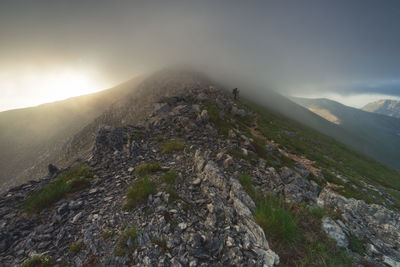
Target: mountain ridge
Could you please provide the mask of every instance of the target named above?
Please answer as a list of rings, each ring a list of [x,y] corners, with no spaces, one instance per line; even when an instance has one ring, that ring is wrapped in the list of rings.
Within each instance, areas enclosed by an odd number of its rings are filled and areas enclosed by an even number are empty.
[[[391,204],[396,200],[386,193],[385,189],[398,190],[400,186],[387,180],[387,188],[376,178],[362,175],[356,180],[336,163],[339,158],[327,147],[321,147],[326,156],[336,160],[310,157],[312,151],[297,151],[293,146],[307,141],[318,142],[323,146],[335,141],[316,133],[310,137],[294,124],[246,100],[235,101],[214,84],[192,84],[191,88],[158,99],[148,115],[133,125],[105,126],[98,130],[89,159],[75,161],[69,168],[53,171],[43,179],[20,185],[0,195],[0,260],[6,267],[34,261],[42,263],[84,266],[100,264],[107,266],[145,266],[161,264],[165,266],[197,266],[240,265],[265,266],[310,264],[335,266],[342,265],[381,265],[395,266],[399,263],[400,215]],[[59,198],[50,198],[45,192],[63,183],[76,185]],[[383,173],[385,167],[365,165],[359,169],[377,169]],[[355,187],[361,193],[352,197],[347,190]],[[353,161],[345,161],[346,168],[358,168]],[[364,161],[363,156],[346,150],[349,155]],[[345,149],[333,143],[336,150]],[[364,200],[367,194],[372,196],[370,200]],[[269,223],[278,218],[275,224]],[[303,164],[308,157],[309,163]]]
[[[363,107],[362,106],[362,110],[376,113],[393,117],[400,118],[400,102],[399,100],[387,99],[382,99],[384,100],[380,100],[373,102],[369,103]]]

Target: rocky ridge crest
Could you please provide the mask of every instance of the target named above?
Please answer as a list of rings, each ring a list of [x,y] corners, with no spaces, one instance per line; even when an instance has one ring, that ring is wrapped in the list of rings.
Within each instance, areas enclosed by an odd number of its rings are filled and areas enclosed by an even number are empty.
[[[0,265],[11,266],[21,264],[25,259],[38,254],[49,254],[59,266],[94,266],[98,264],[109,266],[217,266],[225,264],[231,266],[273,266],[279,264],[280,258],[271,248],[263,229],[257,224],[252,214],[257,207],[238,180],[238,174],[248,172],[259,191],[283,196],[287,202],[293,201],[338,209],[342,214],[341,218],[324,217],[322,225],[326,233],[337,241],[339,246],[348,247],[350,234],[368,241],[366,255],[355,255],[360,266],[364,260],[377,266],[400,266],[400,215],[379,205],[369,205],[362,201],[347,199],[326,188],[321,188],[314,182],[306,179],[310,171],[301,163],[294,168],[283,166],[279,168],[269,166],[265,160],[253,158],[249,161],[232,157],[228,152],[231,147],[252,154],[255,150],[248,137],[244,136],[238,127],[230,130],[227,138],[222,139],[203,104],[214,100],[222,115],[245,116],[249,112],[239,108],[230,97],[211,86],[204,88],[194,88],[159,100],[153,107],[152,114],[135,125],[103,127],[96,137],[91,158],[87,161],[96,174],[89,187],[55,203],[54,207],[42,210],[39,214],[23,214],[19,208],[20,203],[32,192],[53,181],[59,174],[45,177],[38,181],[32,181],[11,189],[0,196]],[[146,201],[128,212],[121,208],[126,201],[126,189],[140,177],[135,172],[139,165],[147,162],[158,162],[161,168],[151,176],[156,182],[167,170],[175,170],[178,176],[172,192],[164,182],[157,183],[157,192],[149,196]],[[125,255],[116,254],[116,245],[127,227],[134,224],[137,231],[135,240],[128,238],[123,245],[129,250]],[[160,147],[161,140],[181,140],[185,148],[173,153],[163,153]],[[71,244],[80,243],[84,247],[75,254],[70,253]],[[110,236],[105,238],[107,232]]]

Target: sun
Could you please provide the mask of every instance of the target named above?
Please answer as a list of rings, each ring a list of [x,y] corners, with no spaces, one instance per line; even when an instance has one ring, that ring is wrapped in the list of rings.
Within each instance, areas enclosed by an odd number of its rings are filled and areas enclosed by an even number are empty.
[[[83,71],[75,70],[65,70],[60,72],[50,73],[43,73],[40,79],[40,90],[46,93],[49,98],[52,98],[52,100],[59,100],[71,97],[76,96],[92,93],[98,91],[102,89],[100,82],[96,81],[90,74]]]
[[[91,93],[103,90],[110,87],[111,84],[96,69],[87,67],[70,66],[58,67],[53,67],[41,68],[33,67],[17,68],[12,70],[0,71],[0,111],[17,108],[29,107]]]

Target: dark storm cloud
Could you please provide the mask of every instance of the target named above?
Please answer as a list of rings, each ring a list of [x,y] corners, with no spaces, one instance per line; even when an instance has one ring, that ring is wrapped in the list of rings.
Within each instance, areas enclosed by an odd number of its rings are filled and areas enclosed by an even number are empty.
[[[0,59],[0,72],[14,64],[35,64],[39,67],[44,64],[72,64],[78,62],[97,65],[103,74],[115,83],[128,78],[136,72],[177,64],[190,64],[203,70],[213,72],[215,76],[222,75],[250,80],[255,83],[286,93],[296,93],[300,90],[318,91],[323,90],[335,90],[340,93],[382,92],[399,95],[398,83],[384,84],[400,77],[400,1],[319,1],[156,1],[2,1],[0,5]]]

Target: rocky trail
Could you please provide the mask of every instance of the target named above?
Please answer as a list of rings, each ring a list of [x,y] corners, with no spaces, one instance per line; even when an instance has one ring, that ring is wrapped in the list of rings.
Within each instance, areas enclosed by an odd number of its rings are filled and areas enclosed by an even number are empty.
[[[241,173],[248,173],[259,191],[282,196],[288,202],[296,202],[339,210],[340,218],[324,216],[321,225],[327,235],[336,240],[338,245],[346,249],[349,245],[349,237],[353,236],[366,241],[366,252],[362,256],[348,250],[356,259],[355,265],[362,266],[364,262],[374,266],[400,266],[400,214],[375,204],[369,205],[363,201],[345,198],[327,188],[322,188],[306,177],[311,173],[319,172],[310,164],[306,164],[297,157],[295,167],[282,166],[278,168],[269,166],[263,158],[240,159],[228,154],[231,148],[251,154],[255,153],[250,139],[241,133],[240,126],[230,130],[227,138],[222,137],[204,106],[209,101],[215,102],[222,116],[230,113],[233,119],[232,123],[246,112],[238,107],[233,100],[213,87],[190,89],[176,96],[161,99],[149,117],[135,125],[101,128],[96,138],[91,159],[83,162],[78,160],[73,165],[88,164],[92,168],[94,175],[89,186],[58,201],[53,206],[38,213],[22,212],[20,206],[30,194],[57,179],[65,170],[13,188],[0,196],[0,266],[17,266],[35,255],[49,255],[56,266],[279,266],[283,261],[270,245],[269,237],[257,223],[253,214],[257,207],[255,202],[237,179]],[[127,201],[127,190],[141,178],[140,167],[150,163],[158,163],[158,167],[145,175],[155,184],[156,190],[141,203],[129,210],[123,208]],[[162,178],[171,171],[176,175],[171,183]],[[165,144],[176,144],[167,149]],[[80,249],[70,249],[74,245]]]

